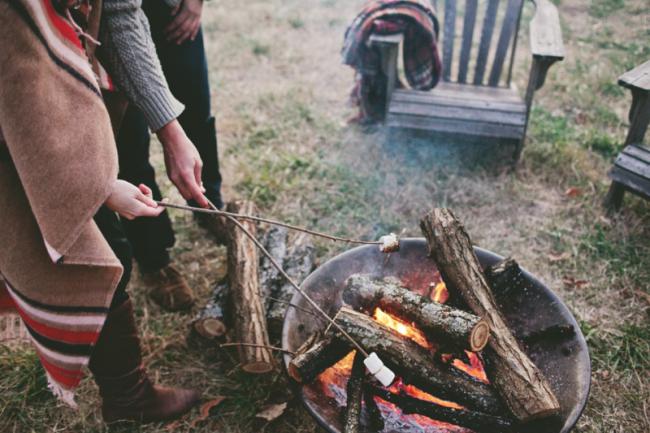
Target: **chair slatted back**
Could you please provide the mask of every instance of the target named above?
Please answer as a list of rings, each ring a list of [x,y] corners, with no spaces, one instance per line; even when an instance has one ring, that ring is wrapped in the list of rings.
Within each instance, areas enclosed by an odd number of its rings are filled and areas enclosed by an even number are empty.
[[[443,80],[448,82],[469,83],[476,85],[486,85],[491,87],[510,86],[512,67],[520,22],[523,0],[448,0],[440,1],[432,0],[434,7],[441,6],[443,10],[437,9],[444,17],[441,39],[442,45]]]

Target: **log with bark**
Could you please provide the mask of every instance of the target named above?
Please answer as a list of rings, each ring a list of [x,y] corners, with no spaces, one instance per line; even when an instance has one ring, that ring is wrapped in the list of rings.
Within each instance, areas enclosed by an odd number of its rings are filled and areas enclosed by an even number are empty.
[[[243,370],[250,373],[268,373],[274,369],[274,359],[269,348],[270,344],[267,330],[266,317],[263,302],[260,295],[258,268],[259,261],[257,247],[231,220],[227,223],[228,249],[227,257],[228,267],[228,276],[232,309],[233,333],[234,341],[245,344],[238,347],[241,365]],[[256,212],[252,202],[244,201],[228,203],[227,210],[231,212],[252,215]],[[244,221],[240,223],[254,236],[257,232],[256,224],[250,221]]]
[[[363,362],[364,358],[361,353],[356,352],[354,358],[353,364],[346,388],[347,392],[347,404],[344,414],[343,433],[359,433],[362,407],[362,402],[363,386],[365,374],[365,366]]]
[[[283,268],[289,276],[300,284],[313,270],[315,261],[315,252],[313,244],[310,237],[306,233],[301,233],[289,240],[285,243],[290,244],[286,251],[283,264]],[[268,325],[272,335],[279,336],[281,333],[284,317],[290,302],[296,290],[285,279],[279,279],[277,284],[271,285],[269,309],[267,313]]]
[[[227,323],[225,310],[228,303],[228,283],[224,281],[217,284],[213,290],[210,300],[202,310],[197,315],[192,324],[194,331],[200,336],[206,339],[211,340],[219,339],[225,337],[227,330],[226,322]]]
[[[486,278],[498,302],[501,299],[507,299],[511,293],[520,293],[532,289],[532,283],[527,279],[518,263],[513,258],[507,258],[485,269]],[[576,334],[574,327],[570,324],[562,323],[546,326],[542,329],[518,336],[519,340],[526,345],[545,344],[553,344],[573,338]]]
[[[285,283],[277,268],[274,266],[266,255],[261,255],[260,260],[260,288],[264,300],[267,313],[270,311],[272,304],[272,299],[274,292]],[[288,229],[280,226],[272,226],[264,235],[262,241],[265,248],[271,255],[277,263],[283,264],[287,254],[287,243]]]
[[[289,364],[288,369],[288,374],[295,380],[300,383],[310,383],[321,373],[342,359],[352,351],[349,343],[337,335],[330,334],[324,337],[319,333],[315,333],[299,348],[296,355]]]
[[[434,341],[444,346],[470,350],[476,352],[482,350],[488,342],[490,332],[488,324],[478,316],[438,303],[400,286],[395,279],[374,280],[364,275],[355,274],[348,278],[343,294],[343,300],[348,304],[371,315],[377,306],[387,312],[414,323],[429,337]]]
[[[509,329],[505,320],[500,313],[495,299],[472,248],[471,240],[462,225],[448,209],[435,209],[421,220],[421,228],[427,240],[430,254],[434,260],[446,284],[459,292],[464,300],[474,313],[484,318],[490,326],[491,336],[488,346],[488,374],[493,384],[518,420],[523,422],[557,414],[560,408],[558,401],[548,382],[539,369],[523,351]]]
[[[368,352],[376,352],[386,365],[394,371],[404,382],[417,387],[440,398],[452,401],[469,408],[492,414],[503,414],[504,408],[498,396],[491,387],[451,367],[439,364],[429,351],[414,342],[381,324],[366,315],[343,306],[336,316],[334,320]]]
[[[486,433],[506,433],[514,431],[513,421],[507,418],[469,410],[459,409],[452,408],[440,405],[401,393],[399,394],[378,387],[373,385],[367,385],[367,392],[395,405],[399,407],[404,414],[414,414],[423,415],[432,419],[472,429],[477,432]]]

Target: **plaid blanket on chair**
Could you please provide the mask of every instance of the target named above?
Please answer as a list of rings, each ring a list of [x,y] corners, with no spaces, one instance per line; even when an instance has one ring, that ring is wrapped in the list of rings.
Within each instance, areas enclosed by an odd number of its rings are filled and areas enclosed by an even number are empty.
[[[370,0],[346,30],[342,52],[343,63],[352,66],[357,72],[356,83],[351,97],[361,108],[360,118],[374,120],[381,118],[384,112],[386,79],[381,68],[381,61],[379,51],[368,46],[368,39],[373,34],[386,35],[404,33],[403,59],[405,76],[409,87],[420,90],[430,90],[438,83],[441,73],[441,63],[437,45],[439,28],[437,17],[430,2],[422,0]]]

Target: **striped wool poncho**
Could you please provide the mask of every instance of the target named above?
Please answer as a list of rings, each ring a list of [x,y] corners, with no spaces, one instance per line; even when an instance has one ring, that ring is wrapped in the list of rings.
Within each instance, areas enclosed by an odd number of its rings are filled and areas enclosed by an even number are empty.
[[[3,138],[0,142],[0,284],[0,305],[13,306],[22,318],[47,375],[52,392],[73,406],[73,391],[82,378],[82,369],[87,364],[105,320],[114,291],[122,273],[122,267],[91,218],[111,193],[117,174],[116,148],[109,117],[101,96],[98,71],[93,69],[75,28],[68,19],[54,8],[51,0],[0,0],[0,127]]]

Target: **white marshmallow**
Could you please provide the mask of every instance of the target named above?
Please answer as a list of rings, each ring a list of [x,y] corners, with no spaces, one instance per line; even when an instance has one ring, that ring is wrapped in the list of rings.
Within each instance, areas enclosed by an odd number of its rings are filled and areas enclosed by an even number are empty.
[[[387,367],[384,364],[375,352],[373,352],[363,361],[368,371],[385,387],[390,386],[393,382],[395,378],[395,374]]]
[[[398,236],[394,233],[390,233],[389,235],[385,235],[380,237],[378,241],[382,243],[380,246],[380,251],[387,253],[392,252],[399,250],[399,240]]]

